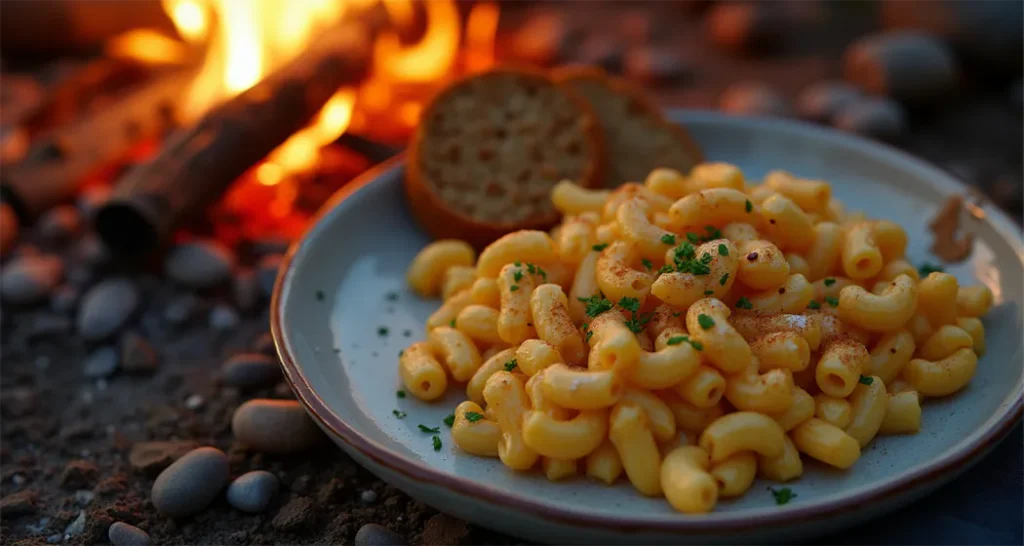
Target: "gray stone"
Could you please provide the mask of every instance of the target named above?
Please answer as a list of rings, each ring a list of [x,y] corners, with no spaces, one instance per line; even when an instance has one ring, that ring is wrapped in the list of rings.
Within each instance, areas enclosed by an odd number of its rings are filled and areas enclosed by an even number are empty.
[[[177,246],[168,253],[165,262],[165,273],[172,280],[183,285],[194,288],[210,288],[228,280],[235,263],[235,257],[229,249],[217,241],[211,240],[201,240]]]
[[[50,306],[53,311],[60,313],[71,313],[77,305],[81,294],[78,289],[72,286],[66,284],[58,287],[52,292],[50,299]]]
[[[149,535],[144,531],[136,527],[123,522],[115,522],[108,528],[108,540],[115,546],[148,546],[150,539]]]
[[[193,294],[181,294],[174,298],[167,306],[164,311],[163,317],[165,321],[174,326],[180,326],[189,320],[195,313],[199,306],[199,301]]]
[[[782,95],[777,89],[763,82],[741,82],[728,87],[720,96],[720,108],[727,113],[735,115],[752,116],[772,116],[785,117],[792,114],[792,108],[787,98]]]
[[[120,345],[121,355],[121,367],[125,372],[148,374],[153,373],[159,365],[159,355],[145,337],[133,332],[129,332],[122,336]]]
[[[114,348],[109,346],[97,349],[88,355],[84,362],[84,372],[87,377],[92,378],[99,378],[108,377],[116,371],[118,364],[118,353]]]
[[[226,496],[229,504],[233,507],[244,512],[255,513],[262,512],[268,507],[273,496],[278,491],[280,483],[275,475],[265,471],[252,471],[240,476],[229,485]]]
[[[151,490],[151,501],[159,513],[170,517],[179,518],[197,514],[206,508],[216,497],[227,482],[229,470],[228,459],[222,451],[212,447],[201,447],[185,455],[166,468],[156,479]]]
[[[64,531],[65,539],[79,535],[85,530],[87,519],[86,510],[80,510],[77,518],[67,525]]]
[[[77,327],[80,334],[87,340],[97,340],[111,336],[121,328],[138,307],[140,295],[136,285],[127,279],[116,278],[103,281],[94,286],[85,294],[79,307],[77,319]]]
[[[405,546],[407,543],[403,537],[397,533],[377,524],[370,523],[364,525],[358,530],[354,540],[355,546]]]
[[[281,369],[276,360],[260,353],[246,353],[233,356],[222,365],[222,380],[225,385],[242,388],[255,388],[273,385],[281,378]]]
[[[846,82],[838,81],[823,81],[806,87],[797,98],[797,110],[801,117],[821,123],[830,123],[834,116],[844,107],[862,96],[859,90]]]
[[[372,504],[376,502],[378,498],[377,493],[372,490],[368,489],[361,492],[360,497],[360,501],[365,504]]]
[[[46,255],[35,256],[26,255],[14,259],[5,265],[0,272],[0,295],[5,303],[14,304],[32,304],[44,299],[63,279],[64,271],[64,263],[58,256]]]
[[[269,298],[273,292],[274,286],[278,272],[283,261],[283,255],[277,254],[272,254],[263,257],[259,262],[257,268],[257,273],[260,287],[264,295]]]
[[[239,271],[233,276],[232,289],[235,303],[242,312],[249,312],[255,309],[259,303],[262,295],[259,281],[255,272],[252,269],[246,268]]]
[[[958,84],[959,70],[953,54],[945,44],[930,35],[913,32],[893,32],[865,36],[852,43],[843,54],[843,71],[845,78],[870,94],[888,96],[898,101],[909,104],[934,103],[949,95]]]
[[[856,101],[840,110],[834,120],[834,126],[843,130],[885,140],[892,140],[904,134],[907,129],[907,121],[902,107],[894,101],[883,98],[865,98]]]
[[[51,243],[58,243],[66,241],[79,232],[82,225],[82,221],[78,211],[73,205],[61,205],[52,208],[45,212],[38,220],[35,229],[41,239]]]
[[[237,408],[232,419],[232,429],[236,439],[256,451],[282,454],[299,452],[318,444],[323,438],[321,431],[305,412],[297,401],[287,400],[256,399],[246,402]]]
[[[210,311],[209,318],[209,326],[217,330],[228,330],[237,326],[240,322],[240,318],[237,312],[229,306],[224,304],[218,304]]]

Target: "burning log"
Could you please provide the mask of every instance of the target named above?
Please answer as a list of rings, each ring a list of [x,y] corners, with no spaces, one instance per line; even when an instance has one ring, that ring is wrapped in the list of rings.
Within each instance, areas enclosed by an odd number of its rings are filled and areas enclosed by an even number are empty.
[[[201,212],[244,172],[308,123],[340,87],[357,82],[365,76],[370,60],[370,41],[365,31],[353,26],[346,26],[323,37],[300,57],[248,90],[209,111],[193,126],[173,134],[153,159],[130,170],[118,182],[112,198],[99,212],[96,219],[97,231],[110,248],[120,253],[133,253],[151,249],[162,241],[182,219]]]

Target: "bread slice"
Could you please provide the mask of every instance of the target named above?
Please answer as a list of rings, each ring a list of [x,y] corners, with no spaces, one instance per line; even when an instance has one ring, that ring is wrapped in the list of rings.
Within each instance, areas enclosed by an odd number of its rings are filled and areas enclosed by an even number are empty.
[[[704,159],[700,149],[684,128],[666,120],[659,108],[648,99],[642,91],[620,79],[609,76],[602,69],[591,67],[568,67],[556,71],[555,78],[583,96],[594,109],[599,118],[609,156],[604,179],[607,186],[616,187],[626,182],[642,182],[651,170],[660,167],[674,168],[685,174]]]
[[[411,148],[405,187],[414,217],[436,238],[460,238],[479,248],[509,232],[521,229],[548,229],[560,218],[549,197],[553,185],[566,178],[584,187],[600,187],[603,151],[596,115],[584,101],[542,73],[523,69],[503,68],[472,76],[452,84],[436,96],[424,111]]]

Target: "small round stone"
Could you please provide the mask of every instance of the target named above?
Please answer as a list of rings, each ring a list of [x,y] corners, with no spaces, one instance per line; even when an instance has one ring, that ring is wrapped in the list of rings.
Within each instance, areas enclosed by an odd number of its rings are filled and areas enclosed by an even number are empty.
[[[282,454],[299,452],[318,444],[323,437],[321,431],[305,412],[297,401],[287,400],[255,399],[247,402],[238,407],[232,418],[232,430],[236,439],[256,451]]]
[[[807,87],[797,98],[797,110],[802,118],[822,123],[829,123],[839,110],[862,96],[859,90],[849,84],[839,81],[823,81]]]
[[[144,531],[136,527],[123,522],[115,522],[108,528],[108,540],[115,546],[148,546],[150,539],[149,535]]]
[[[188,321],[195,313],[199,306],[199,300],[191,294],[186,293],[174,298],[167,306],[164,311],[164,320],[174,326],[178,326]]]
[[[77,317],[77,327],[80,334],[87,340],[96,340],[105,338],[113,334],[121,328],[138,307],[140,295],[136,285],[127,279],[116,278],[102,281],[91,288],[83,297]]]
[[[209,325],[216,330],[229,330],[237,326],[240,322],[240,318],[237,312],[228,305],[220,304],[211,309],[209,316]]]
[[[242,388],[255,388],[273,385],[281,378],[281,369],[276,360],[268,356],[257,353],[246,353],[233,356],[222,365],[222,378],[225,385]]]
[[[151,492],[151,500],[157,511],[164,515],[176,518],[186,517],[201,512],[213,501],[227,482],[229,470],[228,459],[222,451],[212,447],[201,447],[185,455],[163,470],[154,482]]]
[[[215,240],[203,240],[180,245],[174,248],[169,252],[165,261],[165,273],[172,280],[183,285],[194,288],[210,288],[228,280],[235,263],[235,258],[232,252],[225,246]]]
[[[0,203],[0,256],[6,256],[9,251],[13,249],[18,238],[20,230],[19,220],[12,207],[7,203]]]
[[[354,540],[355,546],[405,546],[407,543],[402,536],[380,525],[371,523],[364,525],[358,530]]]
[[[728,87],[722,94],[720,98],[720,108],[727,113],[735,115],[752,116],[772,116],[785,117],[791,115],[792,109],[788,100],[776,88],[761,82],[741,82]]]
[[[927,34],[907,31],[869,35],[859,39],[848,47],[843,56],[843,73],[845,78],[872,95],[885,95],[904,103],[934,103],[947,96],[957,86],[959,71],[955,58],[946,44]]]
[[[246,268],[241,270],[233,277],[232,288],[235,303],[241,311],[248,312],[254,310],[260,302],[261,296],[261,287],[256,274],[252,269]]]
[[[854,102],[839,111],[834,119],[834,126],[843,130],[885,140],[892,140],[905,133],[907,126],[906,117],[902,107],[897,103],[891,100],[883,98],[864,98]]]
[[[39,219],[35,228],[40,237],[47,242],[54,243],[67,241],[81,229],[82,221],[79,212],[73,205],[62,205],[47,210]]]
[[[20,304],[28,304],[35,303],[46,298],[50,292],[62,281],[64,274],[64,263],[59,257],[50,255],[27,255],[13,259],[0,270],[0,293],[5,303]]]
[[[372,504],[376,502],[378,498],[377,492],[372,490],[368,489],[361,492],[360,497],[361,502],[365,504]]]
[[[108,377],[114,373],[118,366],[118,352],[112,347],[103,347],[94,351],[87,356],[84,363],[84,371],[86,376],[92,378],[99,378]]]
[[[273,496],[279,488],[279,479],[273,474],[262,470],[249,472],[240,476],[229,485],[226,496],[229,504],[236,509],[246,512],[253,513],[262,512],[268,507]]]
[[[262,257],[257,266],[257,275],[260,287],[264,295],[269,298],[273,291],[279,269],[283,261],[283,255],[277,254],[272,254]]]

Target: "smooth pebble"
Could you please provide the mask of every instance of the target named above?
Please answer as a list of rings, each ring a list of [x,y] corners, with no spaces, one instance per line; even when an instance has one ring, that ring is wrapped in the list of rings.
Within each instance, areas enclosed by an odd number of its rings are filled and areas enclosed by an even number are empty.
[[[823,81],[809,86],[802,91],[797,99],[797,110],[801,117],[810,120],[823,123],[829,123],[838,111],[848,104],[862,96],[860,91],[848,83],[840,81]]]
[[[262,257],[257,266],[257,273],[260,287],[264,295],[269,298],[272,294],[278,273],[283,260],[283,255],[277,254],[272,254]]]
[[[354,540],[355,546],[405,546],[407,543],[402,536],[380,525],[371,523],[364,525],[358,530]]]
[[[118,366],[118,351],[112,347],[102,347],[95,350],[86,357],[84,364],[84,372],[87,377],[94,378],[108,377],[114,373]]]
[[[210,327],[216,330],[228,330],[237,326],[240,322],[240,318],[237,312],[229,306],[224,304],[219,304],[212,308],[208,318]]]
[[[232,429],[236,439],[256,451],[271,453],[293,453],[305,450],[320,442],[323,437],[321,431],[305,412],[297,401],[287,400],[255,399],[245,403],[236,409],[232,419]]]
[[[243,388],[253,388],[274,385],[281,377],[281,369],[276,360],[268,356],[257,353],[244,353],[232,357],[225,362],[222,367],[222,379],[225,385]]]
[[[787,98],[782,95],[777,89],[765,83],[759,82],[741,82],[729,86],[720,96],[720,107],[724,112],[735,115],[754,116],[774,116],[783,117],[791,115],[792,108]]]
[[[22,304],[31,304],[42,300],[62,281],[64,274],[64,263],[59,257],[50,255],[26,255],[14,259],[5,265],[0,272],[0,294],[5,303]]]
[[[151,500],[154,506],[161,514],[175,518],[186,517],[201,512],[214,500],[228,480],[229,465],[226,455],[218,449],[211,447],[200,447],[188,453],[163,470],[154,482],[151,492]]]
[[[834,126],[843,130],[885,140],[891,140],[903,134],[907,127],[906,117],[902,108],[899,104],[889,99],[881,98],[863,98],[850,104],[839,111],[834,119]]]
[[[272,473],[260,470],[249,472],[240,476],[229,485],[226,496],[229,503],[232,507],[245,512],[254,513],[261,512],[267,508],[279,487],[279,479]]]
[[[90,288],[82,299],[77,318],[77,327],[80,334],[87,340],[96,340],[105,338],[113,334],[121,328],[138,307],[140,296],[136,285],[127,279],[116,278],[103,281]]]
[[[36,224],[35,229],[41,239],[51,243],[65,242],[81,229],[82,221],[78,211],[73,205],[60,205],[47,210],[39,219]]]
[[[165,321],[174,326],[178,326],[188,321],[194,314],[199,306],[199,301],[194,295],[186,293],[177,296],[168,304],[164,311],[163,317]]]
[[[360,497],[361,502],[365,504],[372,504],[376,502],[378,498],[377,492],[368,489],[361,492]]]
[[[843,73],[845,78],[870,94],[887,96],[907,104],[934,103],[948,96],[957,84],[959,70],[953,54],[945,44],[932,36],[915,32],[893,32],[864,36],[849,46],[843,55]]]
[[[146,532],[132,525],[122,522],[114,522],[108,530],[108,540],[115,546],[147,546],[150,542],[150,537]]]
[[[232,252],[224,245],[214,240],[202,240],[184,244],[171,249],[165,260],[165,273],[172,280],[186,286],[194,288],[210,288],[228,280],[235,262],[235,258]]]
[[[261,289],[259,281],[255,272],[252,269],[246,268],[239,271],[234,275],[232,283],[232,290],[235,303],[241,311],[248,312],[254,310],[260,302],[261,296]]]

